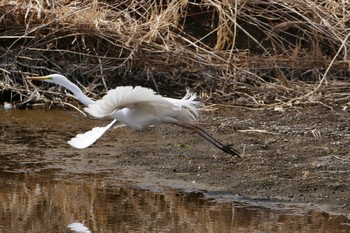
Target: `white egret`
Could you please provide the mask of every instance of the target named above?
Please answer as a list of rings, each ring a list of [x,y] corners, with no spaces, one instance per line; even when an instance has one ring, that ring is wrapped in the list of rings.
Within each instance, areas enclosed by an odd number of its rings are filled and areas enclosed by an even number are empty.
[[[96,101],[92,100],[81,91],[79,87],[74,84],[64,76],[59,74],[52,74],[46,76],[32,77],[26,78],[32,80],[39,80],[63,86],[72,92],[80,102],[87,106],[83,109],[91,115],[98,118],[106,117],[110,117],[114,119],[110,124],[105,127],[97,127],[83,134],[79,134],[68,142],[72,146],[79,149],[85,148],[91,145],[109,129],[117,120],[126,125],[134,129],[142,129],[151,125],[166,124],[174,124],[193,131],[214,145],[221,150],[232,155],[239,156],[239,152],[230,145],[225,145],[213,137],[200,127],[195,124],[198,118],[199,114],[197,107],[202,103],[196,100],[197,95],[187,91],[186,95],[181,99],[177,99],[159,96],[151,89],[138,86],[134,87],[128,86],[121,86],[111,90],[101,99]]]

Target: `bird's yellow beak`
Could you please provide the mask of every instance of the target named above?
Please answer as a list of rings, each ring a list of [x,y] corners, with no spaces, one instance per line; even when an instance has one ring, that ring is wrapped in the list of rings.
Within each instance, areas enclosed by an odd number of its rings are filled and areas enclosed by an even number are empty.
[[[52,78],[48,76],[37,76],[35,77],[28,77],[25,79],[30,80],[35,80],[42,81],[51,80]]]

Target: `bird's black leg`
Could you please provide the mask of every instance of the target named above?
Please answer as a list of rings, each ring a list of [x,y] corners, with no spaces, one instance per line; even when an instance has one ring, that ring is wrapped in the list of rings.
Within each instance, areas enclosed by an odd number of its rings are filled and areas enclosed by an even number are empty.
[[[240,152],[235,149],[230,145],[225,145],[216,139],[208,133],[202,128],[197,125],[179,122],[177,123],[175,123],[175,124],[184,128],[189,129],[196,133],[211,143],[218,148],[226,153],[233,155],[234,155],[240,158]]]

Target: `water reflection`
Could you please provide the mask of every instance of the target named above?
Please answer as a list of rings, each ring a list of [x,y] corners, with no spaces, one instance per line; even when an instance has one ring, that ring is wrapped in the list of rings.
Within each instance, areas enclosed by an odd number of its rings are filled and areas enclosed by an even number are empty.
[[[68,228],[75,232],[80,233],[91,233],[91,232],[84,224],[80,223],[72,223],[68,225]]]
[[[350,221],[343,216],[334,216],[309,209],[305,211],[285,210],[275,210],[238,202],[217,202],[198,193],[184,193],[174,190],[164,190],[160,192],[155,192],[129,187],[124,184],[105,180],[92,175],[83,177],[79,176],[72,176],[57,179],[52,171],[29,174],[1,172],[0,195],[0,232],[70,232],[67,226],[72,223],[77,222],[82,223],[93,232],[348,232],[350,228]]]

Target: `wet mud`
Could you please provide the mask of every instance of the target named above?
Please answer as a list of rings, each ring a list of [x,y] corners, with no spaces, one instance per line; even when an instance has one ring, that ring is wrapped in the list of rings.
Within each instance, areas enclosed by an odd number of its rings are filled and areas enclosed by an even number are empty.
[[[207,207],[212,200],[221,201],[231,217],[233,209],[236,214],[240,205],[253,205],[260,209],[279,209],[290,208],[305,209],[306,218],[324,219],[320,225],[329,226],[329,219],[336,219],[333,214],[340,217],[343,229],[338,230],[349,230],[350,206],[350,126],[348,110],[334,110],[321,106],[298,109],[294,108],[283,111],[265,110],[252,110],[214,106],[202,114],[201,125],[217,138],[234,146],[243,153],[241,159],[225,154],[193,133],[175,126],[164,125],[137,131],[127,128],[119,128],[110,131],[90,148],[83,150],[72,149],[66,142],[77,134],[109,123],[108,119],[102,121],[84,117],[80,113],[72,111],[42,110],[23,110],[1,111],[0,115],[1,177],[11,177],[2,181],[1,186],[11,188],[10,193],[23,187],[15,184],[14,180],[24,180],[34,182],[37,190],[26,190],[33,195],[25,201],[29,208],[39,195],[44,195],[45,203],[49,201],[43,187],[44,182],[55,184],[52,188],[69,195],[70,190],[77,193],[80,186],[88,190],[89,201],[98,199],[97,195],[107,189],[112,190],[108,195],[112,195],[124,185],[136,187],[133,192],[147,193],[153,197],[152,201],[164,201],[167,193],[177,197],[183,195],[184,199],[191,197],[191,193],[196,193],[198,202]],[[305,217],[297,221],[300,226],[305,226]],[[208,211],[213,214],[209,209],[204,210],[204,218],[208,218]],[[20,202],[15,197],[7,198],[13,202]],[[77,214],[88,211],[76,208]],[[283,218],[275,213],[272,218]],[[174,205],[178,200],[173,202],[162,204]],[[271,214],[264,214],[271,219]],[[74,208],[75,203],[68,204]],[[55,196],[55,201],[61,197]]]

